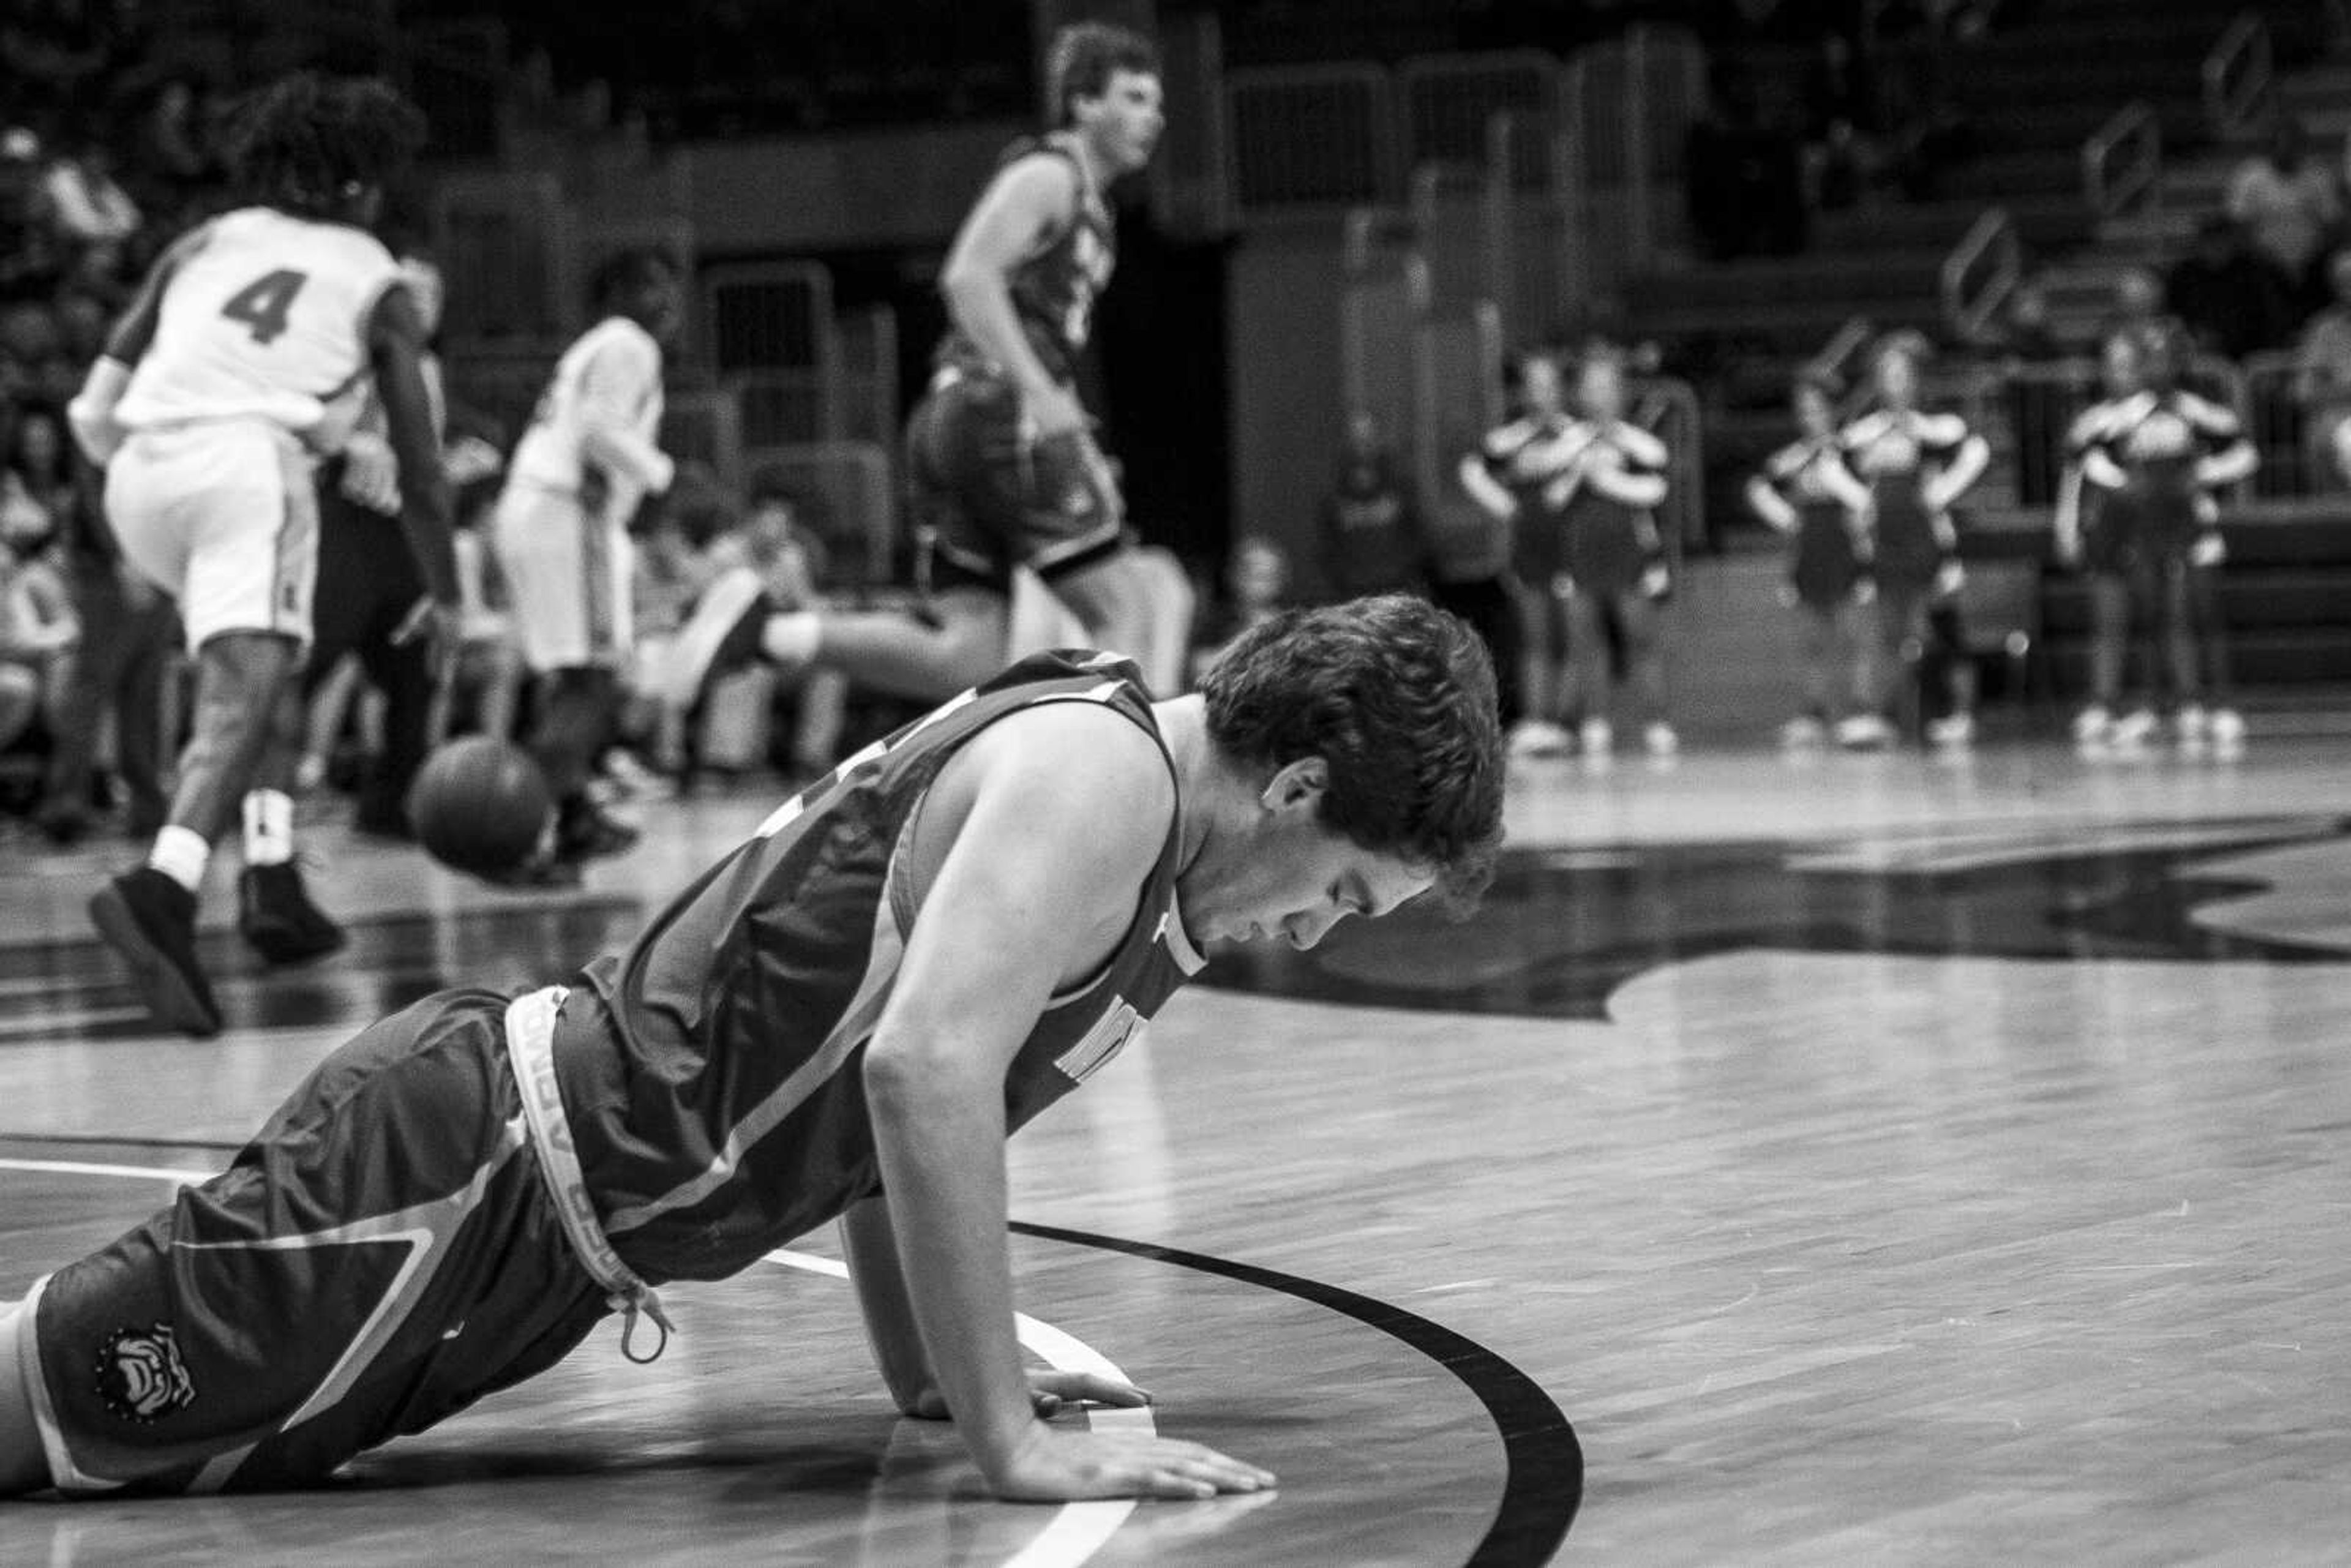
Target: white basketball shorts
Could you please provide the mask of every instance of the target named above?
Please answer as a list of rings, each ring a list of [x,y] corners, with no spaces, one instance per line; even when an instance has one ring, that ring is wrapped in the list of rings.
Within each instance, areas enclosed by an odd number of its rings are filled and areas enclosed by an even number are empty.
[[[309,643],[318,547],[318,519],[310,455],[295,436],[273,423],[257,419],[196,423],[141,432],[131,437],[108,466],[105,484],[106,512],[128,561],[177,601],[187,644],[193,651],[223,632],[263,631]]]
[[[632,606],[633,547],[622,519],[589,515],[573,494],[515,481],[506,487],[496,508],[491,537],[510,594],[513,629],[529,667],[535,672],[622,663],[633,643]]]

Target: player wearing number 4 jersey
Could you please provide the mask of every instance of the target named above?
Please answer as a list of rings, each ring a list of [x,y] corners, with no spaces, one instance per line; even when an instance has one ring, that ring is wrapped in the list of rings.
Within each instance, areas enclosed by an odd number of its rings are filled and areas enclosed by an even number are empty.
[[[1040,1422],[1070,1397],[1141,1405],[1142,1391],[1098,1377],[1023,1374],[1007,1244],[1006,1136],[1104,1070],[1202,966],[1202,941],[1279,938],[1310,948],[1347,915],[1380,915],[1434,886],[1466,900],[1484,883],[1499,837],[1503,770],[1491,665],[1465,625],[1403,594],[1278,617],[1238,638],[1193,695],[1153,703],[1132,664],[1101,653],[1038,654],[862,751],[789,803],[658,912],[630,943],[545,990],[441,992],[370,1027],[326,1060],[224,1171],[0,1312],[0,1492],[242,1490],[313,1482],[372,1445],[425,1427],[564,1357],[614,1310],[626,1311],[645,1359],[668,1322],[649,1287],[744,1272],[773,1249],[836,1218],[883,1382],[906,1415],[952,1417],[988,1486],[1027,1500],[1259,1490],[1272,1476],[1193,1443]]]
[[[309,639],[318,532],[311,466],[347,439],[371,376],[381,400],[401,474],[402,519],[427,589],[409,631],[437,645],[441,613],[455,605],[456,586],[443,469],[419,362],[424,333],[392,256],[363,227],[377,215],[385,185],[423,140],[419,113],[384,85],[297,74],[262,90],[239,108],[232,157],[253,202],[192,232],[160,260],[69,410],[76,435],[93,461],[106,465],[106,507],[127,560],[176,600],[198,670],[194,717],[171,810],[146,864],[107,883],[89,905],[101,936],[128,961],[141,996],[156,1019],[197,1036],[217,1032],[222,1016],[193,947],[196,896],[214,843],[244,810],[246,865],[240,880],[240,931],[267,961],[297,962],[340,946],[341,930],[311,903],[292,857],[291,783],[302,737],[296,678]]]

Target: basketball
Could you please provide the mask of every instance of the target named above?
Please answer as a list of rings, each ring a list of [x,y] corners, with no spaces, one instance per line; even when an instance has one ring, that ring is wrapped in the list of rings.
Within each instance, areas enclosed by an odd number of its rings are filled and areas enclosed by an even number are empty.
[[[475,735],[446,744],[428,759],[413,786],[408,804],[411,823],[423,847],[436,860],[455,870],[486,877],[516,870],[537,850],[553,813],[552,797],[539,768],[528,753],[509,742]]]

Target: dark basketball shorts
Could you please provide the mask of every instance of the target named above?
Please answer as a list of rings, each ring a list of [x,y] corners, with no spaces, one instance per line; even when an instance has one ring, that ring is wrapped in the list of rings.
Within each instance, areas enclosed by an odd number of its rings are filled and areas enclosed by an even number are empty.
[[[362,1450],[425,1427],[559,1361],[611,1309],[569,1242],[539,1168],[506,1044],[507,998],[480,990],[436,993],[366,1030],[326,1059],[219,1176],[189,1188],[139,1227],[35,1287],[32,1388],[51,1477],[65,1492],[248,1490],[315,1482]]]
[[[941,371],[908,420],[906,441],[910,513],[926,547],[928,588],[973,586],[1008,595],[1013,567],[1026,565],[1048,582],[1104,559],[1122,547],[1123,507],[1110,465],[1090,434],[1078,430],[1040,441],[1027,432],[1017,387],[1005,379],[951,367]]]

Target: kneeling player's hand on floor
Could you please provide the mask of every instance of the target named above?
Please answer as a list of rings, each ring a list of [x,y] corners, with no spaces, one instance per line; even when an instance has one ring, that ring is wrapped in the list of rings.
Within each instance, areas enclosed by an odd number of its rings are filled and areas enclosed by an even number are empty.
[[[1040,1417],[1050,1417],[1071,1404],[1079,1403],[1135,1409],[1152,1404],[1149,1393],[1127,1383],[1091,1374],[1055,1371],[1029,1373],[1028,1379],[1034,1410]],[[918,1419],[945,1420],[952,1418],[944,1397],[935,1388],[925,1387],[904,1413]]]
[[[997,1494],[1009,1500],[1061,1501],[1106,1498],[1205,1499],[1220,1494],[1268,1491],[1277,1484],[1273,1474],[1192,1442],[1142,1433],[1064,1430],[1037,1423],[1029,1429],[1017,1450],[994,1469],[988,1479]]]

